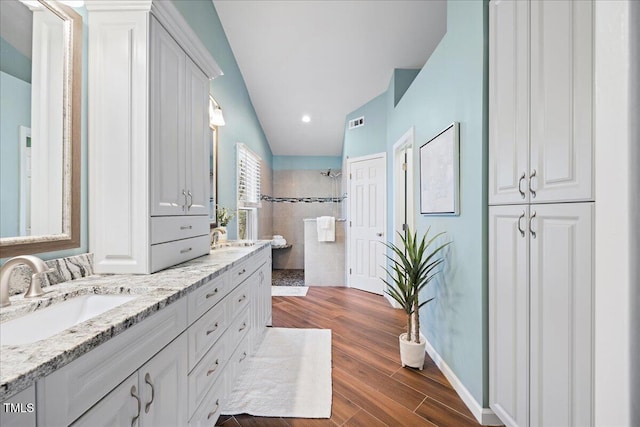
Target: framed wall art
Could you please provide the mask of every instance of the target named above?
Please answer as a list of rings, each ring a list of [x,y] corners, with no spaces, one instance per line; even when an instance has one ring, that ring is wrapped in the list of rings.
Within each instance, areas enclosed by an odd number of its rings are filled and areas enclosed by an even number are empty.
[[[459,122],[454,122],[420,147],[420,196],[421,214],[430,215],[459,215]]]

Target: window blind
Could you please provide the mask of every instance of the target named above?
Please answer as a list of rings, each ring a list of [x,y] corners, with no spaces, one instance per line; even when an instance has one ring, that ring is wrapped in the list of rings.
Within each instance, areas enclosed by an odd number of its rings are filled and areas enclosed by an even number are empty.
[[[260,165],[261,161],[260,157],[249,149],[242,143],[237,143],[238,163],[238,208],[252,208],[261,207],[260,187],[261,173]]]

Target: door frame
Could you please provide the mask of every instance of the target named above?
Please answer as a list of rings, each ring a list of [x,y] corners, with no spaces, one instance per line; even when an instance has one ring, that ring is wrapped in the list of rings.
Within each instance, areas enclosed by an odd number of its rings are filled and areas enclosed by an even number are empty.
[[[387,162],[387,153],[385,152],[378,153],[352,158],[347,157],[346,162],[347,172],[349,176],[345,178],[346,182],[347,198],[346,221],[347,219],[346,234],[346,251],[345,255],[346,263],[346,286],[350,288],[352,287],[350,270],[351,266],[351,260],[350,256],[351,252],[351,226],[350,226],[353,213],[351,206],[351,197],[350,193],[351,187],[351,168],[353,163],[357,162],[382,158],[384,162],[384,170],[385,182],[382,201],[384,201],[383,216],[383,229],[386,234],[388,232],[387,213],[388,206],[387,193],[387,177],[388,179],[387,171],[388,167]]]
[[[405,193],[406,195],[406,223],[413,231],[415,222],[414,199],[415,199],[413,174],[414,166],[414,150],[415,133],[414,126],[411,126],[396,142],[393,146],[393,174],[392,178],[393,198],[393,214],[392,231],[394,244],[400,245],[401,241],[396,232],[404,221]],[[394,308],[402,308],[395,300],[385,293],[384,296]],[[409,149],[406,161],[406,183],[404,182],[405,172],[402,167],[405,162],[404,153],[405,149]]]

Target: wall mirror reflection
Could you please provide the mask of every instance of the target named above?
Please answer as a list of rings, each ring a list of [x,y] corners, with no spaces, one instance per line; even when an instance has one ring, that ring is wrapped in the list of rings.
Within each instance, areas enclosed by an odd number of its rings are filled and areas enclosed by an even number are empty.
[[[41,0],[2,0],[0,32],[0,257],[79,247],[80,145],[80,110],[82,19],[76,11],[60,2]]]

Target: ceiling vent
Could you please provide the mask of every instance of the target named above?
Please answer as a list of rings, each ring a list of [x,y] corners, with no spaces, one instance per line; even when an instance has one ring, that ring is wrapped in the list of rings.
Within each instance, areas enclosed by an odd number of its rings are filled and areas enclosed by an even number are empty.
[[[364,116],[357,118],[349,121],[349,130],[363,126],[364,126]]]

